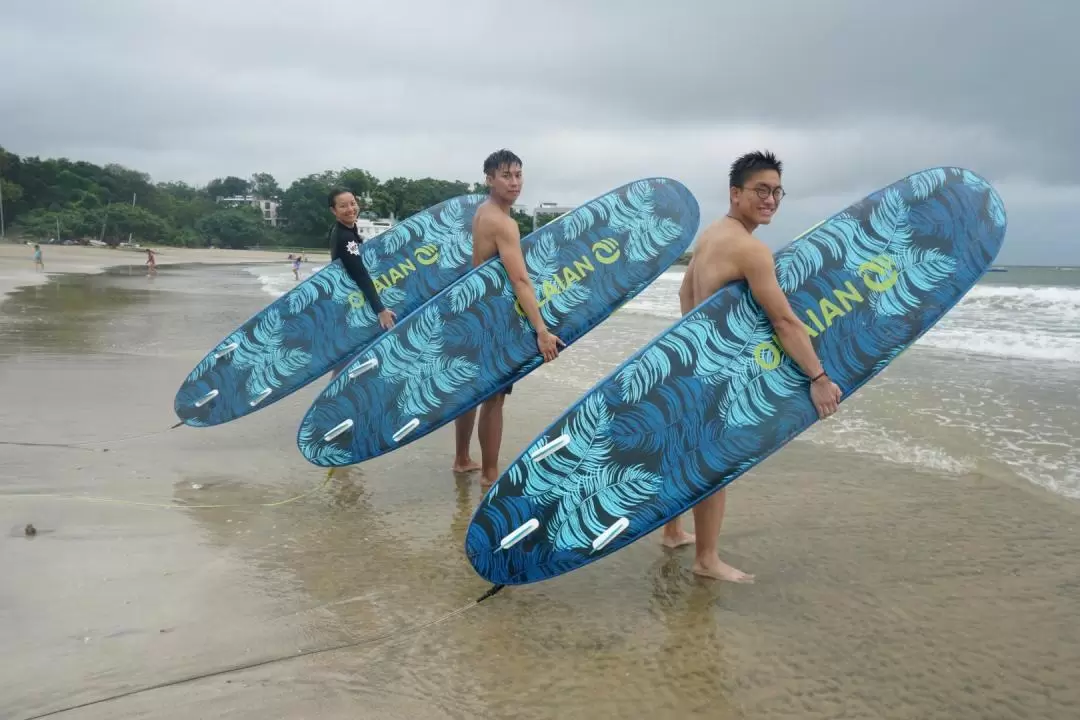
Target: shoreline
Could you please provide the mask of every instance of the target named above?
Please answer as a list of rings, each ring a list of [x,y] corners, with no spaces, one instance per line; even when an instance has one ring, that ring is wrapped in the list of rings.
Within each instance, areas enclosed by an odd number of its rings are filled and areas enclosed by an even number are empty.
[[[106,248],[79,246],[42,245],[45,270],[41,272],[35,271],[31,246],[15,243],[0,244],[0,302],[17,290],[47,283],[53,276],[78,274],[85,275],[102,274],[118,268],[143,265],[145,261],[145,250]],[[286,251],[185,248],[165,246],[168,249],[153,248],[158,266],[198,265],[268,265],[288,263]],[[327,253],[307,253],[317,258]]]

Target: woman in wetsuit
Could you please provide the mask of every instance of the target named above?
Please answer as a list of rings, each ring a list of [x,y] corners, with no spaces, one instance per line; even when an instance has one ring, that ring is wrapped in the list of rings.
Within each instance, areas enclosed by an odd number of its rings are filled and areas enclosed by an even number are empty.
[[[359,235],[356,225],[359,208],[355,196],[347,189],[339,188],[332,190],[328,198],[329,207],[337,220],[330,232],[330,247],[331,261],[340,259],[344,268],[363,294],[367,302],[377,315],[380,325],[384,329],[390,329],[395,325],[396,316],[393,311],[383,306],[370,276],[361,259],[361,247],[363,240]]]

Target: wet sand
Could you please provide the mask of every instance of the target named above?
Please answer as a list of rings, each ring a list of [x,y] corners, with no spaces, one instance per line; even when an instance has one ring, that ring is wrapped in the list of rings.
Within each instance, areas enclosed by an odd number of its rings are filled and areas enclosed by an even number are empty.
[[[703,581],[691,575],[692,550],[665,551],[655,535],[586,568],[538,585],[508,588],[481,604],[420,632],[405,632],[470,603],[488,588],[470,569],[462,550],[465,527],[480,496],[477,478],[452,475],[452,429],[445,428],[399,451],[333,476],[305,462],[295,448],[296,425],[325,380],[239,422],[213,429],[172,429],[171,397],[185,374],[219,338],[267,302],[238,268],[163,268],[154,283],[118,272],[54,278],[47,285],[16,291],[0,307],[0,440],[47,443],[104,442],[80,448],[0,446],[0,617],[5,657],[0,674],[0,717],[16,720],[175,679],[330,645],[360,641],[358,647],[295,659],[153,691],[57,716],[65,718],[597,718],[1074,718],[1080,715],[1080,505],[1035,487],[976,474],[946,477],[818,446],[804,436],[731,486],[722,543],[723,558],[758,577],[754,586]],[[504,464],[586,388],[665,324],[622,313],[587,335],[559,361],[519,382],[507,406]],[[124,443],[109,440],[156,432]]]
[[[33,261],[33,247],[18,243],[0,243],[0,299],[15,288],[45,283],[51,275],[78,273],[86,274],[99,273],[110,267],[129,266],[131,274],[145,274],[145,249],[77,246],[42,245],[44,272],[37,271]],[[170,247],[152,247],[158,267],[196,263],[205,265],[276,262],[287,263],[288,251],[201,249]],[[309,259],[323,261],[329,256],[324,253],[309,253]]]

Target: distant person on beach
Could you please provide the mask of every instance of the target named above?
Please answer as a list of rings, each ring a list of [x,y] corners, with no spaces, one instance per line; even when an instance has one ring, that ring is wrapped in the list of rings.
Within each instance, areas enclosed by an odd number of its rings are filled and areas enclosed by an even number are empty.
[[[148,276],[155,275],[157,271],[156,268],[156,259],[154,254],[151,249],[147,248],[146,252],[147,254],[147,258],[146,265],[148,269]]]
[[[346,271],[359,288],[367,302],[375,312],[381,327],[385,330],[391,329],[395,324],[396,314],[391,310],[383,306],[373,282],[361,258],[361,247],[363,240],[359,235],[356,223],[359,211],[359,207],[355,197],[351,191],[341,188],[331,190],[328,199],[328,203],[336,221],[329,234],[331,262],[340,258]],[[333,371],[332,377],[336,378],[346,365],[347,361]],[[298,265],[294,263],[294,271],[298,270]]]
[[[758,226],[769,224],[785,193],[781,185],[782,163],[771,152],[751,152],[737,159],[730,168],[729,187],[730,208],[728,214],[704,230],[697,243],[679,292],[681,313],[685,315],[729,282],[746,280],[753,298],[762,307],[785,351],[808,377],[811,400],[821,418],[827,418],[837,411],[843,393],[829,378],[811,343],[804,325],[792,309],[778,282],[772,253],[766,245],[752,234]],[[744,583],[753,582],[753,577],[721,561],[718,552],[719,535],[725,510],[726,492],[725,488],[694,505],[695,535],[682,530],[679,517],[664,525],[662,543],[671,549],[695,542],[697,552],[692,572],[706,577]]]
[[[520,194],[523,182],[522,160],[512,152],[504,149],[493,153],[484,161],[483,169],[490,191],[489,198],[477,208],[472,224],[473,244],[472,265],[478,266],[497,254],[502,261],[513,287],[517,300],[537,334],[537,348],[546,363],[558,357],[558,347],[566,345],[548,330],[541,316],[533,285],[527,271],[521,248],[519,227],[510,214],[511,207]],[[482,403],[479,409],[478,437],[481,449],[482,486],[490,486],[498,478],[498,461],[502,436],[504,399],[513,391],[511,386]],[[478,409],[474,409],[456,419],[456,449],[453,470],[457,472],[470,472],[479,469],[470,456],[469,445]]]
[[[44,270],[44,266],[42,252],[40,244],[34,243],[34,254],[33,256],[35,264],[35,270],[43,272]]]
[[[301,266],[301,260],[299,254],[293,258],[292,265],[292,269],[294,273],[294,277],[296,281],[300,280],[299,273]]]

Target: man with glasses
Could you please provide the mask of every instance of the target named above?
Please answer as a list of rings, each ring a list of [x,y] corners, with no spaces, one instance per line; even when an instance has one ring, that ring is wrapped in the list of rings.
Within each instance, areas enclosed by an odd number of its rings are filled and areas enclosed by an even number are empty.
[[[811,400],[822,419],[836,412],[842,392],[828,377],[811,343],[806,328],[793,311],[778,283],[772,253],[766,245],[752,234],[758,226],[769,224],[785,194],[781,184],[782,163],[771,152],[751,152],[737,159],[731,166],[729,180],[730,207],[726,216],[711,224],[700,236],[680,289],[680,308],[684,316],[724,286],[734,281],[745,280],[754,299],[767,315],[784,350],[808,377]],[[725,488],[694,505],[695,534],[682,530],[679,517],[663,526],[663,544],[671,549],[694,542],[697,552],[692,572],[706,577],[744,583],[753,582],[754,577],[721,561],[718,552],[719,533],[725,508],[726,492]]]

